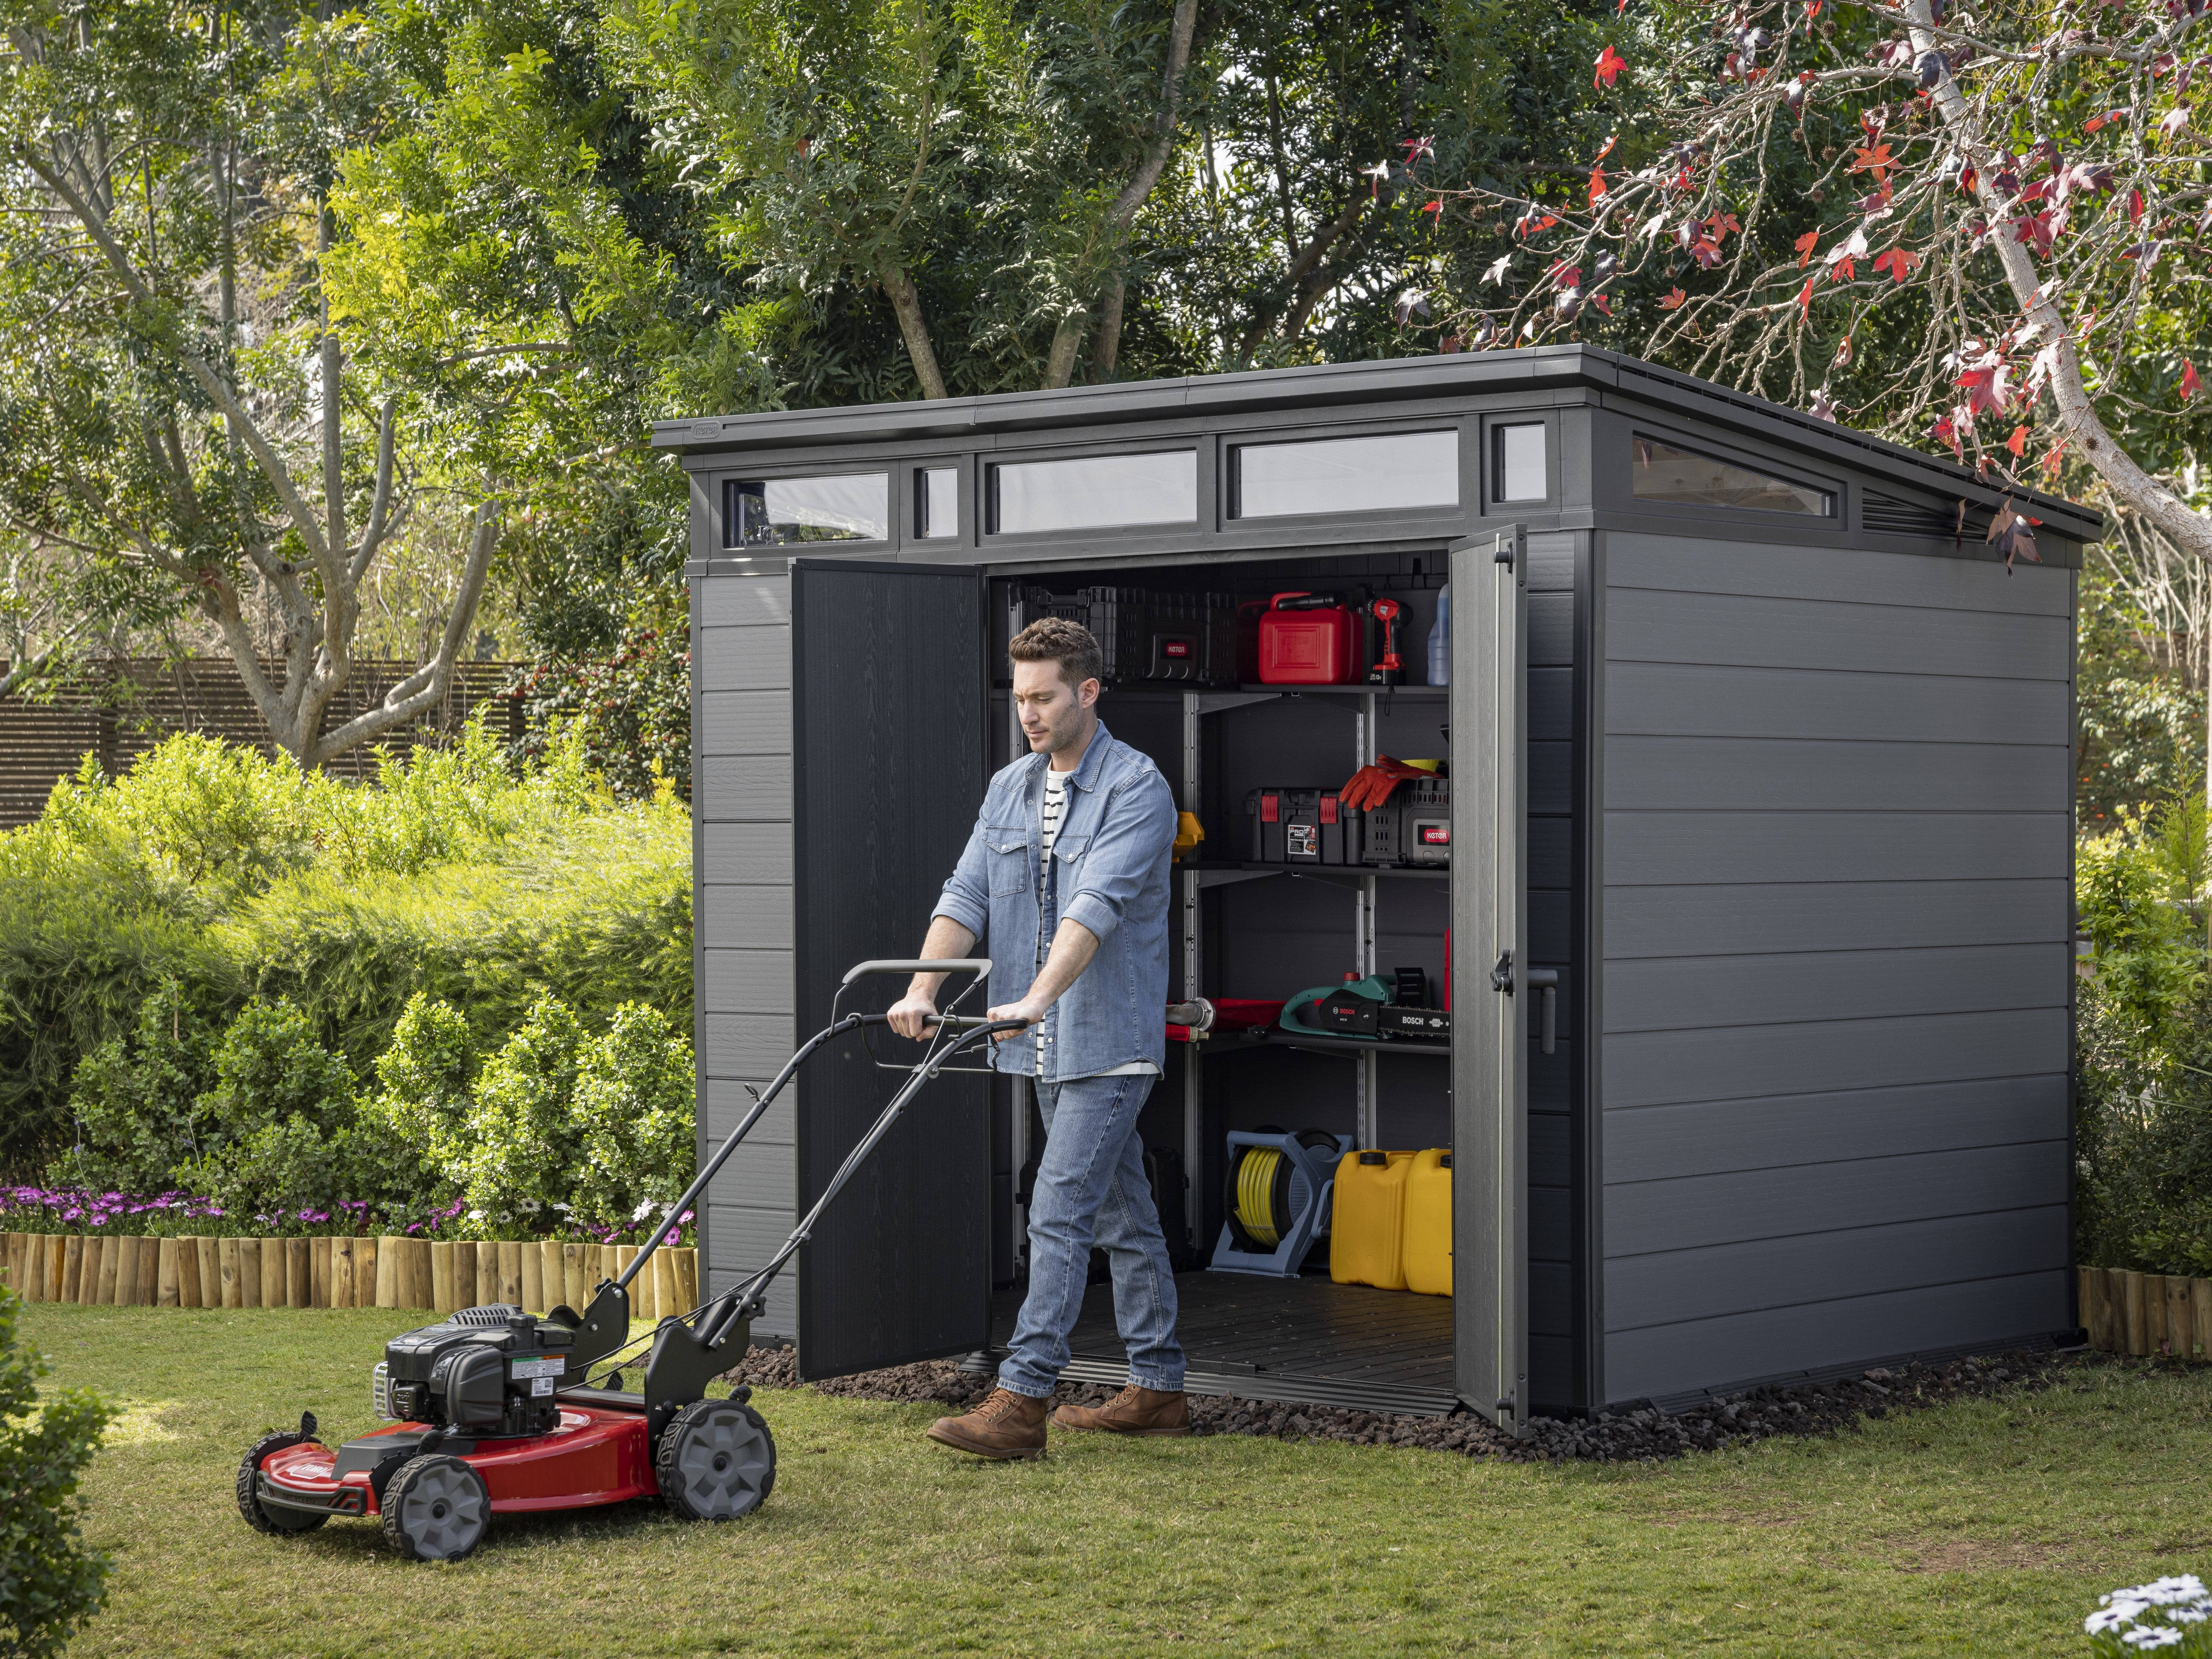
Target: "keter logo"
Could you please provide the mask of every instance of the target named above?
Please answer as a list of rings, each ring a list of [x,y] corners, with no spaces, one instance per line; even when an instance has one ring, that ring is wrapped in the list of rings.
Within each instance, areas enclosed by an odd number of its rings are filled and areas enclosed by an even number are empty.
[[[1185,641],[1166,641],[1162,642],[1162,654],[1168,659],[1188,659],[1191,653],[1191,644]]]
[[[1423,824],[1418,827],[1418,836],[1419,843],[1425,846],[1449,846],[1450,838],[1449,826],[1446,824]]]

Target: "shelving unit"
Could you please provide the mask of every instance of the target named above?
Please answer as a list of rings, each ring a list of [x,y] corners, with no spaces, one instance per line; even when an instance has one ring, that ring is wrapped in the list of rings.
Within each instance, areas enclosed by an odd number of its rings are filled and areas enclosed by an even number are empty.
[[[1348,888],[1353,896],[1353,960],[1358,975],[1377,972],[1377,887],[1383,880],[1408,879],[1449,883],[1449,869],[1258,864],[1243,860],[1190,860],[1179,866],[1182,997],[1206,995],[1203,896],[1209,888],[1277,876],[1316,878]],[[1289,687],[1255,685],[1230,689],[1177,688],[1182,704],[1182,808],[1202,816],[1203,767],[1206,718],[1232,710],[1282,698],[1310,698],[1346,709],[1353,717],[1352,752],[1346,775],[1377,757],[1378,712],[1396,698],[1436,702],[1449,697],[1449,687]],[[1356,1146],[1367,1149],[1379,1144],[1379,1061],[1383,1052],[1449,1057],[1449,1042],[1373,1043],[1352,1039],[1296,1036],[1279,1033],[1225,1043],[1218,1057],[1272,1047],[1345,1055],[1354,1066]],[[1205,1167],[1204,1106],[1205,1073],[1212,1043],[1194,1041],[1184,1050],[1184,1166],[1194,1174]],[[1124,682],[1115,689],[1123,695],[1168,689],[1153,682]]]

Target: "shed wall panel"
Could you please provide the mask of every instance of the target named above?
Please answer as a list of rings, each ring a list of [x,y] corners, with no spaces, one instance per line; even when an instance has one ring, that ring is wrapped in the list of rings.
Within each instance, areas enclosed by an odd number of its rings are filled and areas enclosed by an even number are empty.
[[[1604,769],[1599,905],[1605,1394],[1615,1401],[2055,1328],[2064,1322],[2070,999],[2072,573],[1919,556],[1633,534],[1601,538]]]
[[[700,755],[783,755],[791,752],[792,698],[788,690],[749,690],[701,693],[700,698]]]
[[[790,684],[790,644],[787,627],[760,626],[725,629],[708,627],[699,629],[702,660],[695,665],[695,691],[702,694],[752,690],[787,690]]]
[[[764,1091],[771,1078],[765,1074],[754,1079],[709,1079],[706,1087],[709,1136],[717,1145],[755,1105],[754,1097],[746,1091],[746,1085]],[[795,1094],[787,1087],[766,1109],[734,1158],[744,1158],[753,1146],[789,1146],[795,1142]]]
[[[1620,736],[1608,740],[1604,803],[1610,809],[1733,809],[1749,811],[2038,811],[2071,776],[2071,750],[2067,745],[1903,743],[1698,737]]]
[[[2014,679],[2064,680],[2071,669],[2072,628],[2066,617],[1919,609],[1889,604],[1840,605],[1826,599],[1785,599],[1632,589],[1607,590],[1608,659],[1929,675],[1950,674]]]
[[[2056,943],[1899,951],[1856,951],[1636,960],[1613,965],[1607,970],[1605,1024],[1609,1032],[1676,1030],[1717,1021],[1732,1026],[1946,1012],[1984,1012],[2065,1006],[2074,967],[2070,946]]]
[[[789,885],[701,884],[699,921],[708,939],[759,941],[767,945],[790,941],[793,905]]]
[[[1609,1184],[1607,1188],[1607,1259],[1792,1236],[2035,1206],[2035,1199],[2063,1200],[2067,1153],[2063,1139]]]
[[[714,1245],[705,1266],[706,1283],[702,1285],[702,1295],[719,1294],[771,1258],[793,1228],[788,1199],[781,1205],[760,1209],[737,1204],[710,1203],[707,1217],[708,1237]],[[787,1267],[769,1289],[766,1312],[753,1323],[753,1340],[796,1340],[798,1333],[797,1282],[793,1267]]]
[[[2072,1260],[2067,1209],[2060,1206],[1944,1218],[1717,1246],[1676,1253],[1609,1260],[1605,1267],[1609,1328],[1616,1332],[1951,1283],[2006,1277],[2027,1271],[2063,1269]]]
[[[1804,1091],[1808,1083],[1828,1088],[1866,1088],[2064,1071],[2069,1061],[2066,1023],[2047,1009],[1620,1034],[1602,1038],[1607,1109]]]
[[[1694,1103],[1607,1111],[1603,1127],[1604,1167],[1609,1182],[1639,1182],[2037,1141],[2063,1141],[2068,1132],[2069,1080],[2065,1075],[2050,1075]]]
[[[2066,1324],[2070,1270],[2028,1272],[2003,1277],[1736,1314],[1619,1333],[1607,1340],[1608,1386],[1614,1401],[1656,1397],[1774,1379],[1923,1351],[2000,1343],[2008,1339],[2042,1336]]]
[[[1609,587],[1670,589],[1692,593],[1764,597],[1855,605],[1875,603],[1996,614],[2013,614],[2066,618],[2072,615],[2071,574],[2060,567],[2015,564],[2009,575],[1989,562],[1858,550],[1845,552],[1776,543],[1721,541],[1616,532],[1607,541],[1607,580]]]
[[[763,1085],[793,1050],[790,617],[789,580],[782,574],[723,574],[694,585],[695,915],[697,935],[700,1155],[705,1158],[751,1106],[742,1084]],[[708,1188],[704,1254],[708,1285],[719,1289],[744,1267],[757,1264],[787,1236],[793,1222],[792,1098],[777,1100]],[[770,1291],[768,1314],[754,1328],[761,1339],[797,1339],[797,1267],[790,1267]]]
[[[702,883],[767,884],[788,887],[793,874],[792,831],[788,821],[716,822],[702,818],[701,830],[702,866],[699,875]]]
[[[1779,738],[1863,739],[1911,742],[2047,744],[2069,720],[2069,688],[2063,682],[1907,674],[1881,675],[1786,668],[1750,668],[1674,663],[1613,662],[1605,669],[1607,728],[1609,733]]]
[[[1608,811],[1605,816],[1605,878],[1608,889],[1644,884],[1917,881],[2041,878],[2064,882],[2071,872],[2070,813],[2056,807],[2043,813],[2010,813]]]
[[[695,803],[708,822],[790,822],[792,816],[793,772],[790,755],[704,756],[694,762]]]
[[[2062,876],[2034,879],[1794,882],[1729,884],[1610,886],[1603,895],[1603,925],[1607,960],[1737,953],[1925,948],[2041,942],[2071,946],[2068,883]]]
[[[703,1010],[709,1014],[790,1014],[794,1007],[793,951],[789,949],[726,949],[709,947],[702,951]]]
[[[706,584],[695,620],[704,629],[765,625],[787,629],[790,620],[790,583],[787,573],[720,575]]]

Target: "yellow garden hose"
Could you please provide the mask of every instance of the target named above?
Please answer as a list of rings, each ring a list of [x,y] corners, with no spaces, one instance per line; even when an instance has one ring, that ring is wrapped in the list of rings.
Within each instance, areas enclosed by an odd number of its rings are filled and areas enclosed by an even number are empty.
[[[1237,1212],[1239,1223],[1255,1242],[1270,1249],[1279,1243],[1279,1232],[1273,1210],[1273,1193],[1277,1169],[1283,1160],[1282,1152],[1272,1148],[1247,1148],[1238,1167]]]

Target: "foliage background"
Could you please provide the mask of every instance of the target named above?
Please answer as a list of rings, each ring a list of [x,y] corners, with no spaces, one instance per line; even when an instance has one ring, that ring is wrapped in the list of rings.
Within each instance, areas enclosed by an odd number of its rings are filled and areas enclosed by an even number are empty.
[[[386,764],[378,781],[360,787],[192,735],[172,739],[114,781],[89,768],[59,786],[40,821],[0,836],[0,1168],[25,1178],[72,1141],[69,1100],[80,1060],[135,1033],[155,1000],[204,1030],[221,1033],[254,998],[296,1008],[307,1036],[362,1079],[371,1074],[410,997],[423,992],[459,1011],[474,1052],[495,1050],[550,994],[596,1031],[626,1002],[651,1007],[688,1032],[692,986],[689,812],[665,786],[641,800],[619,802],[586,764],[580,733],[555,743],[519,775],[482,728],[471,728],[455,746]]]

